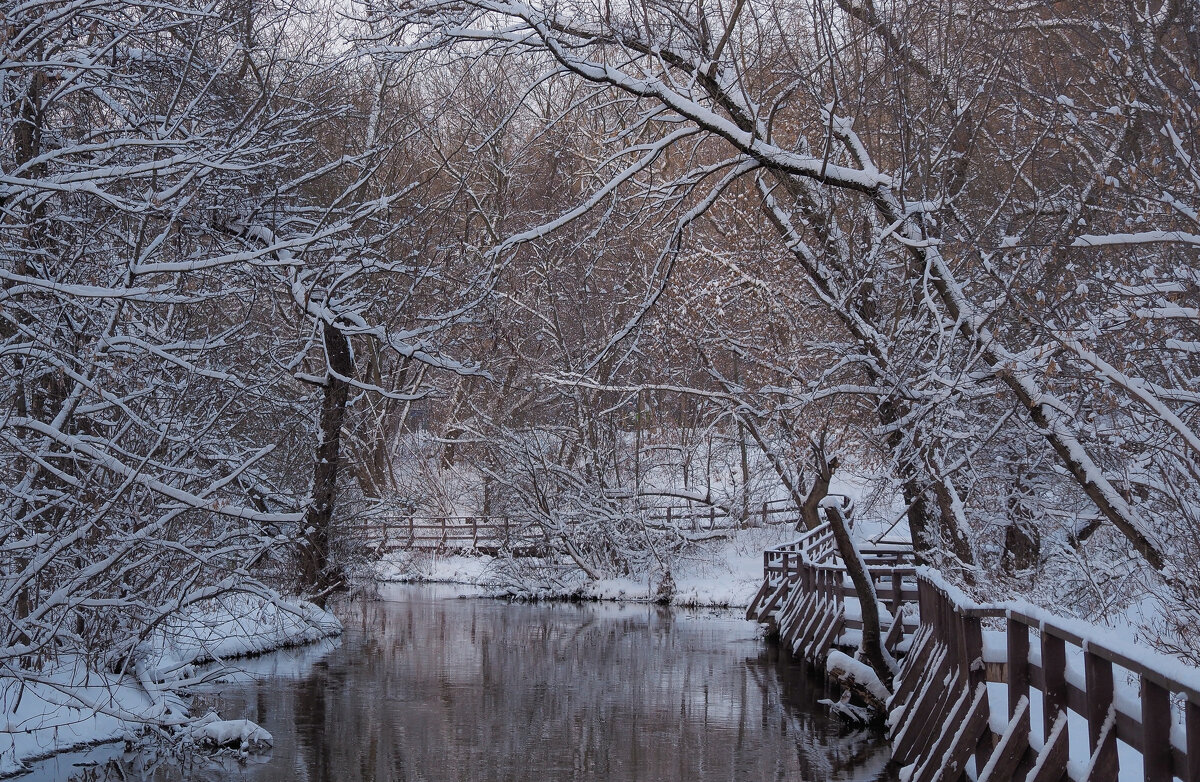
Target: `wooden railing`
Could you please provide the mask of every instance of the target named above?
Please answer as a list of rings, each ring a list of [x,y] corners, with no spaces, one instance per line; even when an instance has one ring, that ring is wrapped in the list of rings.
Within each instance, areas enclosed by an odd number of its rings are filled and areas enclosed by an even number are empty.
[[[1019,779],[1029,782],[1112,782],[1140,775],[1147,782],[1200,782],[1200,671],[1150,651],[1112,640],[1100,629],[1019,604],[978,605],[938,579],[936,573],[912,566],[910,551],[892,546],[863,549],[879,600],[890,607],[885,646],[903,661],[889,705],[892,747],[910,782],[962,782],[974,757],[974,781],[997,782]],[[856,593],[834,552],[827,527],[820,527],[788,545],[764,552],[764,583],[747,612],[748,618],[773,624],[786,648],[823,668],[832,645],[855,646],[861,623],[846,615],[848,598],[857,603]],[[1006,695],[993,700],[988,683],[1007,685]],[[992,719],[993,707],[1003,712]],[[1072,742],[1072,729],[1081,734]]]
[[[503,516],[469,515],[431,516],[400,514],[386,514],[352,525],[349,530],[366,548],[380,553],[404,549],[427,551],[477,550],[482,551],[542,551],[552,542],[541,526]],[[644,509],[647,522],[676,529],[684,533],[716,533],[727,532],[753,524],[772,525],[795,524],[799,513],[789,499],[763,503],[748,519],[713,505],[671,505]]]
[[[831,646],[840,640],[848,645],[862,628],[861,616],[847,616],[846,603],[848,598],[857,606],[857,593],[837,555],[831,530],[827,523],[807,532],[794,542],[764,551],[764,581],[747,610],[747,618],[772,625],[782,643],[794,653],[822,667]],[[916,625],[912,619],[907,619],[904,607],[918,599],[911,548],[899,544],[860,548],[878,598],[890,607],[890,616],[881,617],[887,629],[885,644],[893,654],[900,654]]]
[[[754,525],[767,526],[787,524],[796,524],[799,519],[799,513],[793,501],[788,498],[764,502],[747,512],[734,512],[719,506],[697,502],[687,505],[670,505],[647,508],[647,520],[652,523],[657,522],[684,530],[699,531],[743,528]]]
[[[485,516],[406,516],[402,517],[386,517],[355,525],[352,531],[368,549],[380,553],[398,550],[439,551],[466,550],[495,551],[546,547],[550,541],[541,527],[513,523],[508,517]]]
[[[1122,760],[1141,764],[1140,775],[1147,782],[1200,782],[1200,672],[1148,650],[1106,640],[1103,631],[1022,605],[981,606],[923,573],[919,575],[921,624],[892,701],[894,754],[900,762],[913,767],[912,782],[962,779],[967,760],[974,754],[978,782],[1026,779],[1030,782],[1057,782],[1065,777],[1081,782],[1110,782],[1133,775],[1138,769],[1121,769]],[[1006,730],[993,734],[987,681],[1007,684]],[[1071,722],[1086,726],[1086,740],[1071,742]],[[1031,717],[1035,704],[1042,715],[1039,725]],[[1118,753],[1118,741],[1135,752]],[[984,622],[1004,629],[984,631]],[[985,644],[985,634],[1003,642]],[[1072,745],[1088,751],[1072,755]]]

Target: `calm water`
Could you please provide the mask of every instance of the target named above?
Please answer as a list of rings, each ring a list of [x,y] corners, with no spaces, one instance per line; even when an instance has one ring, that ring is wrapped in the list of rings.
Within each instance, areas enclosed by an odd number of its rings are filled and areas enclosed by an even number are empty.
[[[256,678],[198,694],[199,706],[212,702],[226,718],[246,717],[262,724],[276,737],[271,753],[241,762],[229,755],[184,758],[140,752],[125,754],[115,745],[45,761],[28,780],[312,780],[350,782],[377,780],[556,782],[560,780],[706,782],[720,780],[888,780],[886,743],[876,734],[847,730],[824,716],[821,683],[754,637],[755,626],[731,615],[634,605],[513,604],[483,599],[457,599],[445,588],[401,587],[388,590],[383,601],[354,604],[342,612],[348,630],[340,643],[265,656],[244,665]]]

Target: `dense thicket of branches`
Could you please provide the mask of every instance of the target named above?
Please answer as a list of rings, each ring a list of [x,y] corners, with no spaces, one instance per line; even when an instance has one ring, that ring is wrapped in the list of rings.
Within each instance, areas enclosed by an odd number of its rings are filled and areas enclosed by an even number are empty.
[[[629,572],[688,541],[675,530],[648,526],[629,497],[669,495],[747,515],[773,484],[800,503],[813,476],[796,474],[818,433],[831,453],[872,472],[928,562],[983,590],[1014,591],[1102,616],[1154,595],[1169,639],[1184,645],[1200,611],[1200,262],[1200,31],[1193,3],[918,3],[865,0],[643,0],[633,3],[394,0],[351,6],[36,0],[9,8],[0,31],[0,585],[0,665],[26,667],[66,650],[102,650],[110,665],[168,612],[228,589],[302,588],[319,598],[342,583],[338,525],[377,502],[422,504],[434,489],[408,479],[467,464],[473,483],[442,507],[508,514],[547,528],[573,564],[591,576]],[[423,428],[440,438],[432,469],[429,454]]]
[[[0,666],[36,667],[63,654],[87,654],[116,666],[165,616],[224,591],[302,587],[318,598],[339,582],[329,527],[350,406],[379,413],[424,393],[418,366],[468,373],[475,370],[446,357],[457,326],[487,283],[436,235],[455,197],[424,150],[404,80],[394,66],[373,67],[318,30],[336,29],[340,19],[324,8],[176,5],[100,0],[75,3],[31,2],[5,10],[0,69],[3,169],[0,185],[0,591]]]
[[[453,0],[372,6],[372,50],[380,60],[508,73],[504,88],[489,95],[501,124],[479,117],[481,143],[516,137],[496,154],[508,182],[526,183],[490,249],[492,259],[524,274],[506,289],[523,330],[500,347],[526,394],[480,416],[517,434],[545,459],[597,486],[630,485],[629,442],[643,411],[689,395],[696,428],[738,424],[788,477],[813,430],[831,430],[845,450],[882,466],[902,497],[920,555],[968,582],[1022,590],[1103,615],[1153,592],[1170,604],[1167,617],[1196,616],[1197,459],[1198,290],[1197,22],[1192,4],[769,2],[519,3]],[[531,193],[559,179],[570,201],[547,214]],[[531,432],[554,433],[550,447]]]

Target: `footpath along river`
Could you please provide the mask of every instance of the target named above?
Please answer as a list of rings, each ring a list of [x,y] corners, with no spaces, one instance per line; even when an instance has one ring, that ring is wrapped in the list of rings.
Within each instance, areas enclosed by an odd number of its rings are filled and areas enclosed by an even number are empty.
[[[280,652],[240,663],[247,676],[197,693],[197,713],[210,703],[226,718],[252,719],[274,734],[274,749],[249,758],[124,751],[113,745],[45,760],[22,780],[224,780],[354,782],[556,782],[569,780],[669,782],[891,780],[888,744],[876,733],[848,729],[826,716],[822,681],[755,636],[755,626],[733,612],[608,603],[513,603],[481,598],[459,598],[452,588],[426,586],[388,586],[381,600],[354,602],[340,609],[347,630],[340,642]]]

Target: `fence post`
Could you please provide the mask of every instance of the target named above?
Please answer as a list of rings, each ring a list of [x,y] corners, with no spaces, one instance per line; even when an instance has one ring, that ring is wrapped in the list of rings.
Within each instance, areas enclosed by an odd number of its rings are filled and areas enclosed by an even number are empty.
[[[783,597],[786,600],[791,591],[791,585],[790,552],[784,551],[782,559],[782,568],[784,588]]]
[[[1029,696],[1029,628],[1023,623],[1010,616],[1007,621],[1007,668],[1008,712],[1010,721],[1015,718],[1018,704],[1021,698]]]
[[[1169,692],[1143,675],[1140,677],[1141,687],[1141,719],[1144,736],[1142,750],[1145,782],[1171,782],[1173,761],[1171,743],[1169,739],[1172,723]],[[1160,739],[1167,736],[1167,740]],[[1161,737],[1155,739],[1149,737]]]
[[[1066,664],[1064,640],[1052,635],[1043,625],[1041,642],[1044,689],[1043,726],[1045,740],[1048,741],[1052,730],[1060,712],[1065,715],[1068,708],[1065,668]],[[1063,725],[1063,733],[1067,734],[1067,725]],[[1069,741],[1069,736],[1063,735],[1063,741]]]
[[[768,525],[768,503],[764,502],[762,505],[762,526],[765,527]]]
[[[1118,773],[1118,760],[1114,706],[1113,701],[1114,692],[1112,663],[1084,648],[1084,661],[1086,690],[1086,705],[1089,735],[1089,743],[1094,759],[1091,779],[1097,782],[1116,782]],[[1114,719],[1113,724],[1108,724],[1110,712]]]
[[[1184,782],[1200,782],[1200,703],[1188,698],[1184,705],[1186,727],[1187,765],[1183,778]]]
[[[715,530],[715,506],[710,506],[709,511],[709,520],[710,522],[709,531]]]
[[[893,568],[891,579],[891,583],[893,592],[892,611],[894,617],[899,617],[902,601],[903,576]]]

